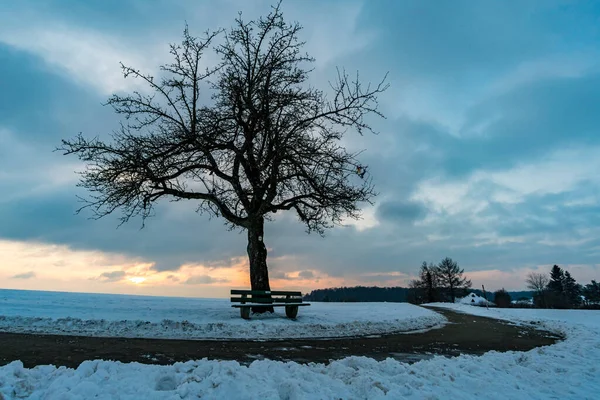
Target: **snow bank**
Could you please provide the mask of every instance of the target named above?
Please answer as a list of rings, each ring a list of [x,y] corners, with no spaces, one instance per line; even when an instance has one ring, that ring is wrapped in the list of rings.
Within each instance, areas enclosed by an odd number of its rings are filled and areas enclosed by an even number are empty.
[[[482,356],[438,357],[410,365],[390,359],[380,362],[364,357],[350,357],[327,365],[319,364],[302,365],[292,362],[286,363],[266,360],[256,361],[247,367],[232,361],[191,361],[170,366],[160,366],[101,361],[86,361],[76,369],[41,366],[26,370],[19,361],[0,368],[0,392],[8,399],[18,398],[39,399],[53,398],[76,399],[96,398],[101,399],[373,399],[446,399],[450,398],[471,399],[596,399],[600,389],[600,369],[597,365],[600,355],[600,341],[597,335],[590,332],[584,335],[570,338],[564,342],[523,353],[515,352],[500,353],[490,352]]]
[[[472,293],[467,296],[463,298],[459,299],[457,299],[457,303],[463,304],[476,305],[493,305],[493,303],[480,296],[479,296],[474,293]]]
[[[284,309],[279,308],[272,314],[253,315],[249,321],[242,319],[238,309],[232,308],[228,299],[202,299],[48,292],[33,292],[0,290],[0,331],[22,333],[43,333],[111,337],[131,337],[185,339],[258,339],[322,337],[326,338],[348,336],[379,334],[427,329],[445,323],[445,318],[439,314],[423,308],[405,303],[314,303],[310,306],[301,308],[295,321],[286,318]]]
[[[302,365],[292,362],[280,362],[267,360],[255,361],[247,367],[232,361],[198,360],[166,366],[131,364],[107,361],[86,361],[76,369],[41,366],[26,370],[18,360],[0,368],[0,393],[7,399],[25,398],[32,399],[62,398],[67,399],[198,399],[341,399],[445,399],[449,398],[472,399],[596,399],[600,389],[600,369],[597,364],[600,359],[600,312],[593,311],[502,309],[488,309],[458,304],[439,304],[459,311],[529,323],[535,321],[546,328],[560,329],[567,333],[566,341],[525,352],[489,352],[481,356],[462,356],[454,358],[437,357],[410,365],[390,359],[380,362],[364,357],[350,357],[327,365],[319,364]]]
[[[567,310],[545,309],[523,308],[497,308],[473,307],[466,304],[438,303],[429,303],[428,306],[447,308],[457,311],[475,315],[523,323],[544,324],[555,328],[560,327],[565,327],[572,328],[583,327],[600,329],[600,310]]]

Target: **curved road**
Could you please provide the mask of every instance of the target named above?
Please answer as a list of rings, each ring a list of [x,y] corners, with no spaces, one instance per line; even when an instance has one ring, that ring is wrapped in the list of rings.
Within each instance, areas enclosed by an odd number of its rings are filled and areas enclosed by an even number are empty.
[[[84,360],[99,359],[161,364],[205,358],[238,361],[246,364],[261,358],[286,361],[327,363],[333,360],[351,356],[366,356],[380,360],[390,357],[409,363],[438,355],[455,356],[461,354],[472,354],[479,355],[491,350],[502,351],[525,351],[540,346],[553,344],[562,338],[553,333],[528,327],[514,325],[504,321],[470,315],[439,308],[434,308],[448,319],[449,323],[440,328],[418,333],[395,334],[355,338],[252,341],[178,340],[111,338],[53,335],[0,333],[0,366],[15,360],[21,360],[26,367],[48,364],[59,366],[77,367]]]

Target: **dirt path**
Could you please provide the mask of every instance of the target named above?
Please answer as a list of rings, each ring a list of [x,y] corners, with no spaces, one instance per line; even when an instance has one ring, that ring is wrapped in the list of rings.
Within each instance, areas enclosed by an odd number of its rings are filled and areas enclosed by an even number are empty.
[[[0,333],[0,366],[15,360],[21,360],[26,367],[48,364],[76,367],[84,360],[96,359],[115,360],[126,362],[136,361],[143,363],[165,364],[202,358],[232,360],[247,363],[263,358],[286,361],[327,363],[332,360],[354,355],[371,357],[379,360],[391,357],[408,363],[432,357],[436,354],[451,356],[462,354],[482,354],[490,350],[503,351],[515,350],[524,351],[540,346],[553,344],[561,338],[552,333],[527,327],[513,325],[504,321],[458,313],[443,309],[434,309],[448,318],[449,323],[443,327],[425,332],[327,340],[310,339],[300,340],[249,341],[179,340],[110,338],[50,335]]]

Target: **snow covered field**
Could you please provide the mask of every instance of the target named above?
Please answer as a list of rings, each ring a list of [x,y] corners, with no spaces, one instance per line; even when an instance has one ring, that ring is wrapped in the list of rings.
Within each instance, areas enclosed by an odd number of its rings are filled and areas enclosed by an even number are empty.
[[[245,367],[233,361],[198,360],[166,366],[131,364],[107,361],[86,361],[76,369],[41,366],[27,370],[17,361],[0,368],[0,392],[7,399],[19,398],[40,399],[85,399],[89,398],[108,399],[380,399],[449,399],[597,399],[600,390],[600,312],[594,311],[575,312],[567,310],[508,310],[488,309],[458,304],[445,305],[463,312],[499,317],[519,323],[535,321],[543,328],[561,331],[567,335],[567,340],[554,345],[535,349],[527,352],[489,352],[482,356],[462,356],[454,358],[437,357],[410,365],[390,359],[380,362],[364,357],[351,357],[324,365],[262,360]],[[361,308],[363,304],[348,304],[346,311]]]
[[[446,320],[441,315],[426,309],[405,303],[314,303],[310,306],[301,308],[296,321],[288,320],[282,308],[277,309],[275,313],[252,316],[250,322],[241,318],[238,309],[233,309],[228,299],[204,299],[94,294],[0,290],[0,331],[26,333],[43,333],[98,336],[198,339],[258,339],[281,338],[332,337],[379,334],[390,332],[422,330],[443,324]]]

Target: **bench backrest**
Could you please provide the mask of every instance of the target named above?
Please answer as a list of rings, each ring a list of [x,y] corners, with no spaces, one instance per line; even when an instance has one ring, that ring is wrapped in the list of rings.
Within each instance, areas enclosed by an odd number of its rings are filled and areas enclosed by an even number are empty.
[[[302,293],[298,291],[267,291],[245,290],[231,290],[231,302],[247,303],[302,303]]]

